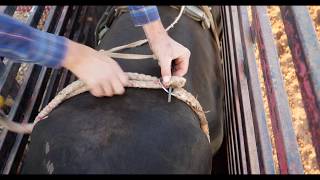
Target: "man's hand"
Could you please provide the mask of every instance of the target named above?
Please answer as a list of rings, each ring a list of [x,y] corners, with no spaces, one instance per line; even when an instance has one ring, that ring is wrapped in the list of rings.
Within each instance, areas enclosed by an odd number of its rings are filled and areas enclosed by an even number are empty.
[[[161,73],[163,80],[164,85],[167,86],[169,81],[171,77],[171,66],[173,59],[175,64],[173,71],[173,75],[178,76],[182,76],[187,73],[189,64],[190,52],[187,48],[177,42],[170,37],[165,30],[160,20],[155,21],[144,25],[143,27],[149,43],[151,49],[159,61],[159,64],[161,68]]]
[[[87,86],[89,87],[91,94],[98,97],[103,96],[112,96],[115,94],[119,95],[125,92],[124,86],[128,83],[128,78],[126,74],[122,70],[116,61],[108,57],[102,55],[97,51],[87,46],[74,42],[70,40],[68,43],[68,48],[66,56],[61,65],[74,73],[80,80],[84,81]]]

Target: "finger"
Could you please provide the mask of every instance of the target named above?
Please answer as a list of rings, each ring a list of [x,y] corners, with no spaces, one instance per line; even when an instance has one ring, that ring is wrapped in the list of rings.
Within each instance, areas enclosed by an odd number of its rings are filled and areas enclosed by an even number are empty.
[[[120,81],[123,86],[127,86],[129,82],[129,79],[127,74],[123,72],[123,71],[119,65],[117,63],[117,68],[115,68],[115,70],[118,75],[118,77]]]
[[[183,76],[187,73],[188,69],[190,56],[191,54],[189,50],[187,49],[186,48],[186,53],[184,53],[184,55],[176,59],[175,70],[173,74],[176,76]]]
[[[90,88],[90,92],[93,96],[100,97],[104,96],[105,93],[103,88],[101,86],[97,85],[93,86],[95,87]]]
[[[127,86],[129,82],[129,79],[127,74],[123,72],[119,74],[119,79],[120,83],[124,86]]]
[[[159,62],[161,70],[161,75],[163,79],[163,84],[166,86],[170,85],[168,84],[171,78],[171,59],[162,59],[164,60],[159,59],[160,63]]]
[[[180,58],[176,60],[175,69],[173,73],[174,76],[183,76],[187,73],[189,64],[189,59],[186,57],[182,57],[184,58]]]
[[[113,68],[112,68],[114,72],[118,77],[120,81],[123,86],[127,86],[129,82],[129,80],[128,76],[122,69],[119,64],[115,61],[113,62],[115,63],[112,63]]]
[[[112,86],[114,94],[115,94],[119,95],[124,94],[125,90],[125,89],[119,78],[115,79],[112,81]]]
[[[104,92],[104,96],[106,96],[110,97],[114,95],[114,92],[112,86],[112,82],[109,80],[105,80],[103,84],[102,85],[103,90]]]

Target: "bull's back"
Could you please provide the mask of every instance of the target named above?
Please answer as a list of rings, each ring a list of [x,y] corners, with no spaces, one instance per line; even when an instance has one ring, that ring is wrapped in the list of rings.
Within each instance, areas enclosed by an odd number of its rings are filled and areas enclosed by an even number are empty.
[[[32,134],[30,147],[23,170],[24,173],[209,173],[211,169],[211,161],[212,153],[218,149],[222,140],[222,82],[217,52],[214,46],[212,36],[208,30],[203,30],[200,25],[187,17],[182,17],[179,22],[169,33],[171,37],[191,50],[191,55],[189,71],[186,76],[187,80],[186,89],[196,96],[205,109],[210,111],[207,116],[209,122],[211,139],[211,147],[200,128],[197,116],[186,104],[174,98],[171,103],[167,103],[167,96],[163,90],[138,89],[128,88],[123,96],[97,98],[87,93],[79,95],[66,101],[49,114],[48,118],[38,123]],[[145,38],[142,28],[134,28],[128,14],[124,14],[113,23],[111,29],[102,41],[99,48],[107,49]],[[160,69],[156,61],[148,60],[118,60],[121,67],[126,71],[142,73],[160,77]],[[172,8],[160,7],[161,18],[165,26],[171,23],[178,12]],[[150,54],[149,46],[144,46],[123,51],[127,53],[135,53]]]

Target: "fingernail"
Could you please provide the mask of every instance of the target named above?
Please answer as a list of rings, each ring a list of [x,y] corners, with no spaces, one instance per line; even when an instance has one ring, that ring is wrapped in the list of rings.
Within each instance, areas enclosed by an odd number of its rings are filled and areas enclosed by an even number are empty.
[[[171,77],[169,76],[164,76],[163,78],[163,82],[166,86],[169,82]]]

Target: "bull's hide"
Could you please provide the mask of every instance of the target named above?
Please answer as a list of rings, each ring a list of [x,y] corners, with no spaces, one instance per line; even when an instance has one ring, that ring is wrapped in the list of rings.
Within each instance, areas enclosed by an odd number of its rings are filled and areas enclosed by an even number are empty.
[[[187,81],[186,89],[197,97],[204,109],[210,112],[206,114],[210,129],[211,145],[200,128],[198,118],[188,105],[174,98],[171,103],[167,103],[167,94],[162,90],[139,89],[127,88],[125,94],[120,96],[97,98],[88,93],[81,94],[66,101],[49,114],[48,118],[38,123],[32,133],[30,148],[23,165],[22,173],[124,173],[128,174],[133,173],[211,173],[212,155],[219,149],[223,138],[223,80],[219,56],[210,30],[203,29],[200,24],[184,15],[176,25],[168,32],[171,37],[191,50],[189,71],[186,76]],[[133,26],[130,15],[126,13],[117,18],[97,49],[107,49],[145,38],[142,28]],[[135,61],[117,59],[124,71],[143,73],[160,77],[160,69],[156,61],[150,59]],[[177,10],[167,7],[159,7],[160,16],[165,27],[169,25],[178,14]],[[148,44],[140,47],[123,51],[125,53],[151,54]]]

